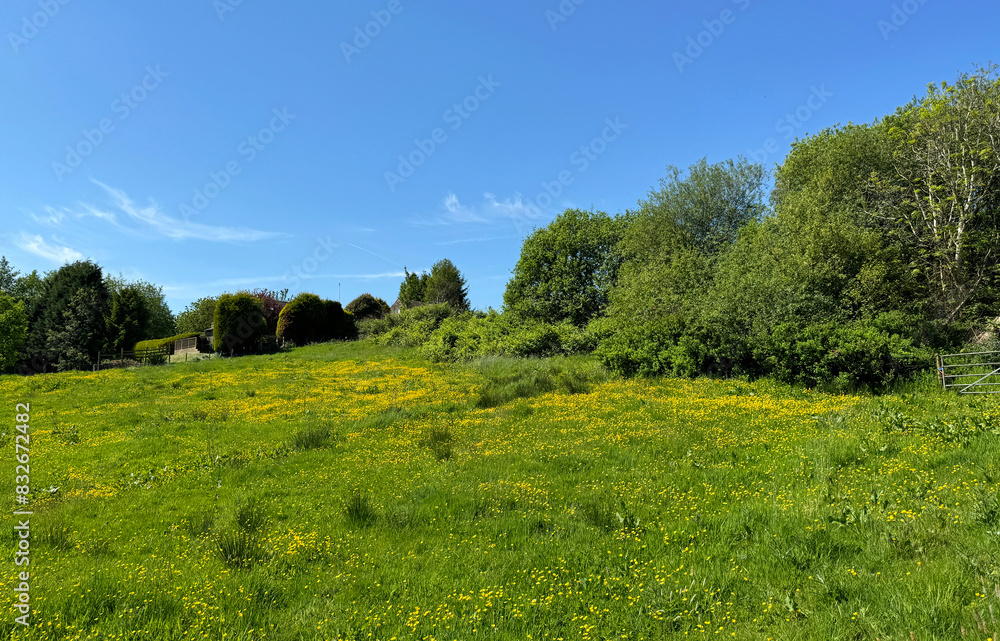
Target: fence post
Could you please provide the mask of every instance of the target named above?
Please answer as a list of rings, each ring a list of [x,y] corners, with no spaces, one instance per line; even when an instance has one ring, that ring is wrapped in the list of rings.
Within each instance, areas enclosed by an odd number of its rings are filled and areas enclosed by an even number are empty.
[[[937,372],[939,380],[942,385],[943,389],[946,389],[945,382],[942,356],[939,353],[936,357],[936,362]]]

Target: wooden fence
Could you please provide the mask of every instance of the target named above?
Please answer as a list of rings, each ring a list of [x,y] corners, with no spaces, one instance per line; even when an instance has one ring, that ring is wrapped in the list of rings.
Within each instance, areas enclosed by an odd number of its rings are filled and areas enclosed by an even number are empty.
[[[151,365],[158,365],[168,363],[171,352],[171,345],[158,348],[132,351],[123,351],[111,354],[98,354],[98,359],[94,366],[95,371],[106,369]]]
[[[989,394],[1000,393],[1000,352],[986,352],[940,355],[937,359],[937,364],[939,379],[946,390],[953,389],[962,394]]]

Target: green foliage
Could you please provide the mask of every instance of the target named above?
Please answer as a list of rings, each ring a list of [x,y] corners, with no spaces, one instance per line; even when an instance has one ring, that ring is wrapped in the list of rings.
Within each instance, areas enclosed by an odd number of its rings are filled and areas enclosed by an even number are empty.
[[[346,313],[338,301],[324,300],[324,318],[323,335],[325,339],[340,340],[353,338],[357,332],[352,315]]]
[[[426,343],[430,335],[448,318],[453,316],[457,313],[447,304],[433,304],[402,310],[399,314],[389,315],[382,319],[369,320],[361,325],[366,335],[372,337],[374,344],[397,347],[417,347]]]
[[[262,338],[266,335],[267,324],[260,301],[249,293],[240,293],[236,294],[225,294],[219,298],[215,310],[213,348],[218,352],[241,354],[249,353],[258,349]]]
[[[766,211],[764,203],[764,189],[767,173],[763,166],[740,158],[710,165],[705,158],[689,168],[686,175],[677,167],[669,166],[658,190],[651,190],[646,200],[642,200],[634,222],[628,228],[622,243],[622,251],[626,260],[663,261],[679,246],[692,247],[705,254],[717,254],[735,241],[743,227],[751,222],[760,220]]]
[[[927,94],[884,120],[882,125],[893,145],[892,169],[877,175],[872,185],[878,189],[879,200],[873,214],[879,223],[914,250],[910,267],[925,281],[930,313],[936,318],[951,322],[968,315],[965,311],[981,305],[980,313],[997,314],[1000,309],[996,294],[1000,273],[1000,82],[995,64],[970,74],[961,74],[955,84],[930,85]]]
[[[426,281],[426,288],[424,294],[424,302],[428,304],[446,304],[458,311],[467,311],[470,307],[466,282],[456,266],[449,259],[442,259],[433,265],[432,269]]]
[[[302,293],[297,296],[282,309],[279,315],[277,329],[277,335],[279,339],[292,341],[297,345],[303,345],[324,340],[327,311],[322,300],[319,296],[309,293]]]
[[[179,314],[177,318],[177,332],[186,333],[194,332],[203,333],[213,325],[215,317],[215,310],[218,299],[217,297],[204,297],[187,305],[184,311]]]
[[[140,324],[136,341],[157,336],[163,336],[178,333],[175,317],[166,302],[162,291],[162,287],[140,280],[129,282],[122,275],[116,277],[109,277],[105,278],[105,284],[113,300],[124,291],[130,290],[137,294],[141,302],[143,320]],[[207,326],[196,331],[204,331]]]
[[[16,362],[18,353],[27,337],[28,323],[24,303],[16,300],[4,293],[0,293],[0,373],[12,370]]]
[[[46,276],[41,292],[30,307],[26,307],[30,329],[21,356],[22,363],[32,370],[45,369],[54,364],[64,369],[91,363],[105,340],[104,320],[109,302],[108,293],[104,286],[101,267],[89,261],[80,261],[64,266]],[[72,323],[72,328],[66,326],[67,321]]]
[[[88,287],[82,287],[73,294],[62,314],[62,322],[48,333],[49,351],[55,358],[55,365],[58,371],[79,370],[90,369],[96,359],[104,340],[105,328],[105,321],[101,311],[99,291]]]
[[[344,308],[346,312],[352,315],[356,322],[372,319],[382,319],[389,313],[390,309],[385,301],[368,293],[364,293],[352,301]]]
[[[133,286],[127,286],[113,292],[110,312],[106,320],[107,332],[107,341],[101,351],[117,353],[124,350],[129,350],[143,337],[143,331],[149,326],[148,308],[140,290]]]
[[[582,326],[605,311],[612,288],[616,285],[621,261],[617,247],[623,236],[626,226],[626,218],[612,218],[603,213],[570,209],[561,214],[545,228],[535,230],[524,242],[520,257],[504,295],[504,310],[526,320],[556,323],[565,321]]]
[[[415,273],[410,273],[404,266],[405,279],[401,285],[398,297],[403,308],[407,309],[415,305],[424,303],[426,298],[427,282],[429,275],[425,272],[418,275]]]

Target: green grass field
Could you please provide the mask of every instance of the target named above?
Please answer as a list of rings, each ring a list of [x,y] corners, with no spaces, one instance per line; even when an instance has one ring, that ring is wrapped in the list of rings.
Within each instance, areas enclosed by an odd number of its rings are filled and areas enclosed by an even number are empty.
[[[15,405],[30,402],[30,629],[15,623],[17,533],[6,527],[0,632],[11,639],[382,639],[486,640],[731,638],[745,639],[988,639],[1000,630],[1000,406],[994,398],[945,395],[929,380],[884,397],[833,396],[766,382],[613,380],[589,359],[493,360],[462,366],[429,365],[410,353],[335,343],[270,356],[212,360],[137,370],[0,378],[0,404],[6,411],[0,493],[15,503]]]

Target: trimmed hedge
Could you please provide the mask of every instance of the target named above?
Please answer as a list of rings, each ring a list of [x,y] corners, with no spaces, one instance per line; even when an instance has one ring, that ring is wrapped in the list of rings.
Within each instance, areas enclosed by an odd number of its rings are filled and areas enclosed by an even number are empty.
[[[309,293],[302,293],[297,296],[282,309],[279,315],[276,335],[278,339],[293,341],[297,346],[320,341],[326,316],[326,309],[322,300],[319,296]]]
[[[218,299],[215,311],[213,339],[213,347],[216,352],[225,352],[245,354],[259,349],[268,328],[261,301],[247,292],[235,294],[225,294]]]
[[[190,332],[166,338],[141,341],[135,344],[134,351],[140,351],[154,349],[158,349],[165,346],[169,346],[171,355],[173,352],[173,344],[178,340],[200,336],[201,332]]]
[[[345,311],[352,314],[356,320],[361,321],[371,319],[381,319],[386,317],[390,311],[388,304],[383,300],[374,296],[369,293],[365,293],[349,303],[345,308]]]

